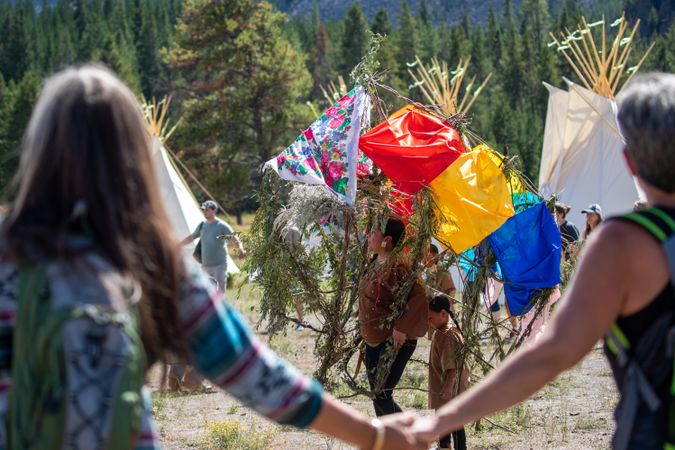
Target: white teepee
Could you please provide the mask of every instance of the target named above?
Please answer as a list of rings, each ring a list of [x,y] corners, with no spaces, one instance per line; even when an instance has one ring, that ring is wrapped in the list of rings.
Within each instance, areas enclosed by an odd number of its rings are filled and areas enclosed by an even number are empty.
[[[605,216],[629,210],[639,197],[635,183],[624,162],[622,152],[624,145],[616,119],[616,105],[614,101],[594,93],[569,81],[567,92],[544,83],[549,92],[549,100],[539,178],[539,190],[546,197],[556,193],[561,201],[572,206],[568,219],[581,228],[586,221],[580,211],[594,203],[600,204]]]
[[[640,195],[636,185],[625,164],[622,152],[624,144],[617,122],[615,96],[637,71],[650,51],[651,46],[634,67],[628,67],[632,41],[639,26],[639,21],[630,29],[624,16],[607,27],[604,19],[589,25],[583,17],[582,24],[573,32],[567,29],[557,37],[551,34],[553,41],[549,46],[554,46],[566,59],[585,87],[566,80],[569,89],[565,91],[543,83],[549,92],[549,98],[539,176],[539,191],[546,196],[556,194],[561,201],[572,206],[569,219],[582,229],[585,220],[580,211],[594,203],[599,203],[605,216],[630,210]],[[610,28],[617,28],[612,40],[607,34]]]

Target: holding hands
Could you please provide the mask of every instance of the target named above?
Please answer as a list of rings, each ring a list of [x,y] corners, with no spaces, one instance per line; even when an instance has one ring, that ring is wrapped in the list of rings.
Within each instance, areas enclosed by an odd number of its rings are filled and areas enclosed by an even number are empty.
[[[384,416],[380,419],[374,419],[372,423],[375,425],[376,431],[375,439],[370,447],[364,447],[364,450],[401,450],[408,449],[427,450],[429,441],[418,439],[414,431],[417,427],[417,423],[420,419],[408,413],[402,413]]]
[[[422,442],[429,444],[437,440],[440,434],[442,434],[438,429],[438,421],[437,416],[432,416],[426,417],[417,418],[411,428],[411,431],[418,442]]]

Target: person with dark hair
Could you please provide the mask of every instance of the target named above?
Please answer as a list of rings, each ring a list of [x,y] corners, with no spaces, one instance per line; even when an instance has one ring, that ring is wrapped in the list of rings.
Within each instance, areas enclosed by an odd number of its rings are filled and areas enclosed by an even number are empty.
[[[324,392],[318,382],[306,377],[262,343],[193,262],[184,259],[165,212],[151,155],[151,140],[139,106],[131,91],[111,72],[95,65],[67,69],[48,79],[34,109],[23,140],[23,149],[7,216],[0,227],[0,317],[0,447],[12,449],[41,448],[70,448],[159,449],[158,435],[153,424],[149,392],[143,385],[146,370],[155,361],[171,361],[175,357],[198,368],[208,379],[266,417],[279,423],[312,428],[365,449],[424,449],[407,431],[412,419],[400,416],[373,421]]]
[[[359,298],[358,311],[361,336],[365,342],[365,363],[370,386],[375,395],[373,401],[376,416],[381,416],[401,412],[399,405],[394,401],[393,392],[401,377],[407,363],[415,350],[418,338],[426,335],[428,305],[425,288],[419,279],[414,282],[409,292],[404,298],[397,297],[401,287],[412,275],[410,266],[401,254],[400,246],[404,239],[405,227],[401,220],[387,219],[384,227],[374,226],[368,236],[368,248],[374,255],[367,272],[362,278],[359,287]]]
[[[597,203],[589,205],[589,207],[581,211],[581,213],[586,215],[586,224],[583,236],[584,243],[588,238],[593,230],[598,227],[603,220],[602,209]]]
[[[432,299],[429,305],[428,322],[430,328],[433,332],[429,358],[429,390],[428,394],[429,408],[437,409],[462,392],[468,387],[470,373],[467,365],[458,361],[458,352],[462,349],[464,342],[459,326],[455,319],[451,306],[451,300],[447,295],[437,294]],[[455,430],[439,439],[439,449],[450,449],[451,441],[454,445],[454,450],[466,450],[466,436],[463,426]]]
[[[605,336],[605,349],[620,396],[615,412],[616,429],[612,442],[613,449],[659,450],[675,446],[675,399],[672,394],[674,357],[672,337],[675,333],[675,74],[651,73],[635,76],[618,97],[618,122],[626,144],[624,154],[630,172],[635,176],[651,207],[644,211],[632,212],[604,221],[593,233],[593,238],[583,247],[580,265],[543,334],[529,345],[520,348],[478,384],[441,408],[433,418],[423,419],[416,425],[419,437],[428,441],[470,422],[521,402],[550,382],[562,372],[574,366]]]
[[[578,243],[580,235],[577,227],[573,223],[566,220],[567,215],[571,209],[571,206],[558,202],[556,202],[554,206],[554,216],[561,235],[563,255],[564,259],[566,260],[575,255],[578,249]]]

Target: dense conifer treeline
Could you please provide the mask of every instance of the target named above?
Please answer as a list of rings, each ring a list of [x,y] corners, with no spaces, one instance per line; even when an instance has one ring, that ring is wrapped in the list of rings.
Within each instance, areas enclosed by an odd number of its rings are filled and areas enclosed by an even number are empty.
[[[317,1],[305,17],[288,18],[268,3],[251,0],[188,0],[61,0],[46,2],[0,0],[0,187],[6,187],[16,167],[19,142],[43,77],[60,68],[77,62],[100,61],[115,70],[139,95],[160,97],[170,92],[174,98],[172,115],[183,120],[171,145],[226,207],[234,211],[252,207],[251,191],[259,183],[259,165],[286,145],[313,119],[309,101],[319,110],[327,105],[320,88],[342,75],[349,82],[348,73],[368,49],[370,31],[388,36],[379,53],[384,82],[411,98],[423,100],[420,90],[412,86],[408,68],[418,55],[424,62],[435,56],[453,66],[471,56],[470,75],[482,80],[491,72],[493,77],[473,108],[471,127],[500,151],[519,156],[526,174],[536,180],[546,111],[547,93],[540,81],[563,87],[562,77],[577,78],[550,43],[549,30],[574,29],[583,12],[577,0],[566,0],[554,15],[549,13],[547,0],[523,0],[516,8],[507,0],[502,11],[490,10],[485,18],[465,17],[457,24],[437,23],[446,13],[431,8],[426,0],[415,1],[416,10],[403,0],[395,17],[383,7],[368,19],[357,1],[339,21],[323,21]],[[670,2],[640,0],[610,1],[616,10],[625,9],[631,20],[642,18],[641,33],[633,47],[633,64],[651,41],[657,44],[641,70],[675,71],[675,23]],[[392,108],[401,106],[394,98],[386,97]]]

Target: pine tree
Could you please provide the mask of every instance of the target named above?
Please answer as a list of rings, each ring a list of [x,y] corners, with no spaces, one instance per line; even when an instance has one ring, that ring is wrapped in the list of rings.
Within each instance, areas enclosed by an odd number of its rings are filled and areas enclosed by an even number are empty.
[[[413,63],[420,52],[420,41],[417,26],[417,22],[412,14],[407,0],[403,0],[401,7],[399,18],[399,28],[397,32],[398,53],[397,58],[399,65],[399,77],[404,80],[409,80],[406,64]]]
[[[344,32],[341,43],[342,60],[341,71],[344,76],[348,75],[354,67],[358,64],[369,48],[369,44],[370,40],[368,34],[369,26],[366,18],[363,12],[360,2],[355,2],[348,11],[344,20]]]
[[[11,170],[5,170],[5,161],[7,161],[13,150],[9,137],[9,128],[13,113],[14,105],[16,98],[15,94],[10,89],[0,73],[0,186],[4,187],[7,185],[11,176]]]
[[[522,0],[521,8],[523,27],[527,26],[528,32],[524,37],[531,39],[537,46],[543,43],[546,38],[546,32],[549,28],[550,24],[550,17],[548,12],[548,8],[546,0]]]
[[[237,2],[226,0],[197,0],[186,4],[177,25],[176,46],[167,54],[170,66],[181,74],[183,121],[178,133],[178,147],[185,150],[184,161],[202,173],[208,187],[225,206],[237,210],[250,198],[251,186],[259,182],[260,169],[265,161],[293,140],[298,129],[306,125],[309,120],[302,100],[310,89],[310,82],[304,59],[282,35],[283,15],[275,11],[268,3],[255,0],[241,0]]]
[[[490,59],[488,56],[488,49],[486,48],[485,37],[480,27],[475,27],[471,36],[471,48],[470,52],[471,58],[471,69],[476,74],[478,79],[481,80],[485,79],[489,73],[493,71]]]
[[[438,55],[440,48],[440,41],[438,33],[435,27],[433,26],[431,14],[426,0],[421,0],[418,10],[417,18],[419,25],[420,44],[421,44],[419,57],[425,60],[429,59]]]
[[[2,73],[7,81],[14,80],[19,80],[30,66],[29,53],[25,52],[29,45],[29,36],[27,32],[27,23],[30,19],[32,15],[31,9],[26,9],[27,2],[23,1],[18,1],[13,10],[7,17],[3,26],[4,31],[3,44],[2,58],[0,61],[0,73]]]
[[[377,58],[380,63],[380,70],[385,72],[383,81],[388,84],[397,89],[401,89],[403,87],[401,82],[397,75],[399,68],[399,64],[396,59],[396,50],[392,27],[387,10],[383,6],[377,12],[371,25],[371,31],[375,34],[386,37],[380,47]]]
[[[521,39],[516,30],[511,9],[511,4],[510,0],[506,0],[505,6],[504,17],[505,38],[503,58],[500,62],[500,77],[503,91],[507,94],[511,108],[515,108],[518,104],[524,100],[524,91],[522,81],[525,76],[525,68],[523,62],[523,49]]]
[[[0,186],[6,187],[14,174],[18,165],[19,148],[24,131],[27,125],[40,88],[40,78],[29,69],[18,82],[13,81],[9,83],[6,93],[7,105],[0,108],[0,115],[8,116],[4,132],[4,136],[0,136],[0,173]]]
[[[583,14],[579,5],[578,0],[565,0],[564,5],[557,23],[554,27],[554,32],[558,30],[562,31],[566,28],[573,30],[577,28]]]
[[[671,25],[666,34],[655,38],[655,45],[650,55],[641,68],[642,71],[652,71],[675,72],[675,52],[672,50],[675,49],[675,20]]]
[[[379,34],[382,36],[390,36],[392,32],[392,26],[389,18],[387,8],[381,7],[377,12],[373,20],[371,27],[371,31],[375,34]]]
[[[318,4],[316,0],[312,0],[312,10],[311,21],[312,29],[314,33],[317,33],[320,25],[321,25],[320,11],[319,10]]]
[[[314,51],[312,55],[310,65],[312,72],[313,85],[312,90],[312,96],[316,98],[321,96],[321,87],[326,85],[337,77],[337,75],[333,67],[332,62],[328,57],[330,44],[331,44],[327,30],[322,22],[318,27],[316,33]]]
[[[487,43],[491,50],[490,53],[492,57],[492,66],[497,68],[502,58],[503,50],[503,39],[501,26],[497,20],[494,10],[490,8],[488,15]]]
[[[163,71],[162,63],[159,51],[160,42],[158,38],[157,26],[152,3],[139,0],[134,0],[133,8],[136,51],[138,56],[138,69],[140,76],[140,85],[143,95],[147,98],[154,96],[162,97],[162,93],[160,88]]]

